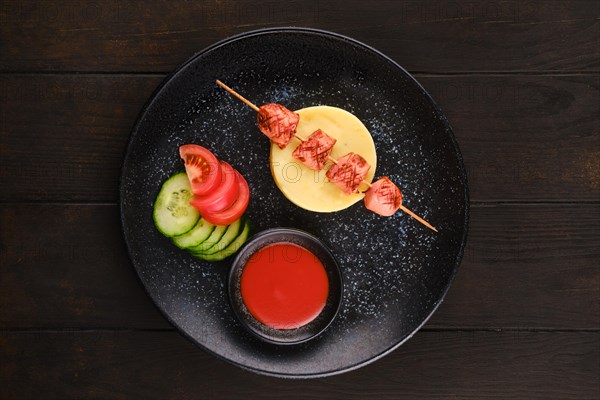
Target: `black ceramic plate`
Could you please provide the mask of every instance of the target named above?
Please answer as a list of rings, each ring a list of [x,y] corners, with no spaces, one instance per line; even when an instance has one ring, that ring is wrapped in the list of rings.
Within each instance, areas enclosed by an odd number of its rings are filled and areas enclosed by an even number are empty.
[[[171,323],[202,348],[228,361],[257,372],[286,377],[311,377],[333,374],[357,368],[388,353],[409,338],[426,321],[441,302],[457,270],[466,238],[468,215],[468,196],[465,172],[460,153],[446,118],[420,85],[396,63],[370,47],[340,35],[308,29],[280,28],[251,32],[217,43],[194,56],[166,79],[143,110],[132,133],[124,161],[121,180],[121,218],[130,257],[147,292]],[[264,343],[244,329],[229,306],[226,285],[231,259],[216,263],[203,262],[178,249],[152,226],[152,205],[162,183],[172,173],[183,170],[177,148],[184,143],[200,143],[239,170],[250,184],[251,201],[247,212],[257,232],[279,226],[299,228],[320,238],[335,255],[343,275],[344,293],[339,313],[327,330],[310,341],[290,347]],[[337,213],[314,213],[296,207],[281,194],[271,178],[269,166],[269,142],[256,128],[256,113],[215,85],[215,79],[220,79],[257,104],[280,102],[292,110],[315,105],[337,106],[352,112],[367,126],[375,141],[378,160],[376,177],[386,175],[399,184],[404,194],[404,204],[435,225],[440,231],[437,235],[403,213],[385,218],[370,212],[360,203]]]

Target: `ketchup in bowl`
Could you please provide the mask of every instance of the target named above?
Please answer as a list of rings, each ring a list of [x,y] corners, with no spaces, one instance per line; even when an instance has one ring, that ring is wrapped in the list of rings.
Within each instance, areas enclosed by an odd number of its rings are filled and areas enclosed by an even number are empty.
[[[332,322],[339,311],[343,293],[342,274],[333,254],[317,237],[295,228],[271,228],[258,233],[248,240],[238,252],[229,270],[228,289],[231,308],[241,324],[249,333],[266,342],[279,345],[295,345],[320,336]]]
[[[329,281],[324,266],[317,256],[305,248],[296,244],[283,242],[268,245],[255,252],[248,260],[243,270],[241,278],[241,296],[245,305],[254,318],[271,328],[278,329],[296,329],[309,323],[319,315],[325,306],[329,291]]]

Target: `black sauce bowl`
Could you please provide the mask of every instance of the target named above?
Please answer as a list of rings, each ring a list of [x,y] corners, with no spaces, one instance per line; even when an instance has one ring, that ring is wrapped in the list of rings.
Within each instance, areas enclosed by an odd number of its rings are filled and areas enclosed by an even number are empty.
[[[329,326],[337,314],[340,306],[343,288],[341,272],[333,255],[325,245],[316,237],[306,232],[291,228],[274,228],[256,234],[241,248],[233,262],[229,273],[228,288],[230,302],[234,312],[240,321],[250,333],[267,342],[282,345],[291,345],[301,343],[316,337]],[[321,262],[327,274],[329,286],[328,296],[324,308],[318,316],[307,324],[294,329],[275,329],[260,322],[250,313],[243,301],[240,284],[243,270],[249,259],[253,254],[262,248],[275,243],[291,243],[303,247],[315,255]]]

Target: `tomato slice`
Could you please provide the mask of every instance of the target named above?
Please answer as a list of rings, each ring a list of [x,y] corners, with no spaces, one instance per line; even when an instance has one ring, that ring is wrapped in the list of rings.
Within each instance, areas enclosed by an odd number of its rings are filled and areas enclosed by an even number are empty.
[[[383,216],[391,216],[399,209],[402,204],[402,194],[399,188],[387,177],[385,176],[373,183],[366,193],[364,199],[366,208],[374,212]]]
[[[225,210],[232,206],[239,196],[238,172],[227,163],[221,160],[221,170],[222,176],[220,185],[211,192],[202,196],[198,195],[194,195],[190,202],[202,215],[220,212]]]
[[[186,172],[193,192],[198,195],[203,195],[208,193],[220,184],[222,175],[221,171],[221,167],[215,155],[207,149],[201,146],[193,144],[188,144],[180,147],[180,156],[185,163]]]
[[[231,207],[223,211],[215,213],[209,213],[205,215],[200,212],[205,220],[215,225],[228,225],[234,222],[241,217],[247,208],[249,201],[250,194],[248,184],[241,174],[236,171],[238,179],[239,191],[239,195],[238,197]]]

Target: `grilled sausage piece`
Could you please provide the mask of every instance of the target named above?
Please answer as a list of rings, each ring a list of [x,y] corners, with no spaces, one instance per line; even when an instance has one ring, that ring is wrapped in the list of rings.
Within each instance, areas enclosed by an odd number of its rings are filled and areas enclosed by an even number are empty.
[[[355,193],[358,187],[367,174],[370,168],[370,166],[366,160],[361,156],[352,152],[350,152],[337,160],[337,164],[332,165],[326,173],[327,178],[332,182],[338,185],[343,192],[347,194]]]
[[[262,133],[263,133],[281,148],[285,148],[295,133],[299,119],[299,115],[296,113],[279,104],[274,103],[270,103],[260,107],[258,113],[258,126]]]
[[[324,166],[328,159],[336,142],[336,139],[329,136],[320,129],[318,129],[296,148],[292,154],[292,156],[303,162],[306,166],[314,170],[320,171]]]

